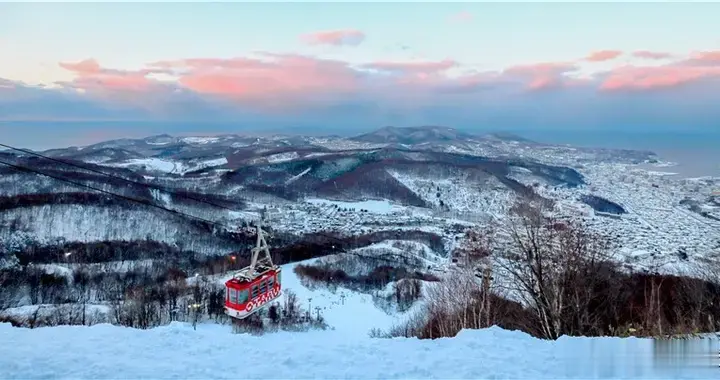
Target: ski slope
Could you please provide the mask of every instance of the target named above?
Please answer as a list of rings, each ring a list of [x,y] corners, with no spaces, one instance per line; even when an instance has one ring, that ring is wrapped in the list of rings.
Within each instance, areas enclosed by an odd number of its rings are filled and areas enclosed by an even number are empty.
[[[368,294],[362,294],[339,287],[334,291],[323,288],[310,289],[302,285],[294,270],[297,265],[312,263],[318,259],[311,259],[297,263],[282,265],[282,284],[284,292],[289,290],[296,294],[303,309],[310,308],[314,315],[317,307],[321,307],[320,313],[331,328],[336,332],[346,337],[367,337],[372,328],[378,328],[384,331],[402,323],[415,312],[416,308],[411,308],[408,312],[401,314],[389,314],[374,305],[372,296]],[[226,276],[220,279],[223,283],[231,277]],[[278,301],[282,303],[284,299],[284,293]]]

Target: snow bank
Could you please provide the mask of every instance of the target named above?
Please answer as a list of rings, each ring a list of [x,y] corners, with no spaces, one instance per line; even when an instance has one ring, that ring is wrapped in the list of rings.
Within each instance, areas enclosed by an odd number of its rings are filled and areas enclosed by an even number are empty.
[[[716,361],[717,341],[707,340],[683,352],[670,343],[654,342],[650,340],[607,338],[564,338],[554,342],[537,340],[523,333],[506,331],[496,327],[475,331],[462,331],[457,337],[436,340],[351,338],[335,331],[317,331],[305,333],[284,332],[257,337],[232,334],[229,326],[211,325],[198,325],[196,332],[188,324],[174,324],[150,330],[139,330],[108,325],[97,325],[90,327],[70,326],[34,329],[19,329],[0,323],[0,378],[233,378],[413,378],[536,378],[716,378],[719,370]]]

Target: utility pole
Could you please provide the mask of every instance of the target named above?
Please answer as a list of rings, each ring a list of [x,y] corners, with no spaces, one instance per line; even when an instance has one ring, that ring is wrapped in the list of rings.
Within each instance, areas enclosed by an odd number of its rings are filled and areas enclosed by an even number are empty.
[[[313,297],[309,297],[308,300],[308,309],[307,314],[308,320],[309,320],[311,316],[311,312],[310,311],[312,308],[311,304],[312,298]]]
[[[196,327],[199,317],[200,309],[202,297],[199,281],[199,275],[197,272],[195,275],[195,285],[194,289],[193,296],[194,303],[190,307],[193,313],[193,327],[196,331]]]

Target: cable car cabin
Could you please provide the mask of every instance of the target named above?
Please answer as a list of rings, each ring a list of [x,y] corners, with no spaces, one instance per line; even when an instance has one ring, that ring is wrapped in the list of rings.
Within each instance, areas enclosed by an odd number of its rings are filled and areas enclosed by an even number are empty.
[[[243,270],[226,282],[225,313],[229,316],[235,318],[242,319],[246,318],[280,296],[281,294],[281,271],[280,267],[272,266],[252,277],[245,276]]]
[[[256,247],[252,249],[250,265],[235,273],[232,278],[226,282],[225,312],[228,316],[239,319],[246,318],[280,296],[281,292],[281,269],[273,263],[265,237],[266,233],[262,229],[262,221],[256,225],[257,239]],[[259,253],[264,252],[264,257],[259,260]]]

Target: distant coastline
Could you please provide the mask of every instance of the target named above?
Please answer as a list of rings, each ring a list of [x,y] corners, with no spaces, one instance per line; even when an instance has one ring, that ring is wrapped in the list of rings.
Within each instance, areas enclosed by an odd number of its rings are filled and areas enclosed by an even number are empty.
[[[0,132],[11,133],[10,138],[6,143],[31,149],[63,148],[75,145],[84,145],[119,138],[139,138],[166,133],[172,135],[201,135],[263,133],[267,134],[278,133],[313,135],[329,135],[350,136],[365,133],[383,126],[369,126],[365,128],[328,124],[324,126],[290,126],[277,122],[262,126],[247,122],[157,121],[0,121]],[[586,147],[653,151],[657,155],[662,165],[646,164],[641,166],[651,171],[675,173],[672,178],[720,177],[720,131],[668,131],[652,132],[624,130],[556,130],[540,129],[526,130],[518,128],[496,128],[482,127],[478,128],[458,127],[458,130],[475,134],[506,132],[537,142]],[[38,140],[36,136],[46,136],[49,128],[56,136],[51,140]],[[20,128],[24,132],[22,137],[13,137],[12,133]],[[675,163],[672,167],[662,166],[666,162]]]
[[[640,164],[641,168],[656,172],[673,173],[672,178],[720,177],[720,132],[633,132],[599,131],[516,131],[519,135],[538,142],[570,145],[575,146],[620,149],[645,150],[654,152],[662,163],[656,164]]]

